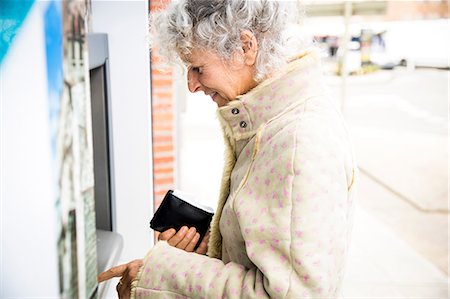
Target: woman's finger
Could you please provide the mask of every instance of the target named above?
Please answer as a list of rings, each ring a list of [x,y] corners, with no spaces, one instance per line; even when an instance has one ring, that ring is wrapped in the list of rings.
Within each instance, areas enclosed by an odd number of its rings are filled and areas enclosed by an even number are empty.
[[[118,298],[121,299],[129,299],[131,294],[131,286],[126,284],[121,280],[120,280],[116,287],[116,290],[118,294]]]
[[[124,273],[120,281],[125,285],[131,288],[131,284],[132,282],[136,277],[140,269],[144,262],[140,259],[136,259],[126,265],[128,265],[127,269]]]
[[[199,254],[205,255],[207,253],[209,237],[209,231],[208,231],[203,238],[201,242],[195,252]]]
[[[116,287],[116,290],[118,294],[118,298],[124,298],[123,295],[127,287],[127,285],[124,281],[124,276],[126,276],[126,273],[124,273],[124,275],[119,281],[119,282]]]
[[[170,239],[171,238],[176,234],[176,230],[172,228],[170,229],[169,229],[159,234],[158,239],[159,240],[165,240],[165,241]]]
[[[194,249],[200,238],[200,234],[198,233],[196,233],[192,239],[187,246],[186,245],[185,251],[190,252],[194,251]]]
[[[121,299],[126,298],[124,299],[129,299],[131,294],[131,287],[132,283],[135,279],[140,269],[143,264],[143,260],[142,259],[138,259],[132,261],[127,264],[127,268],[124,272],[122,278],[121,278],[119,283],[116,288],[118,294]]]
[[[177,246],[180,242],[184,238],[188,231],[188,227],[184,226],[183,226],[175,235],[166,241],[172,246]]]
[[[114,277],[121,277],[127,269],[128,264],[121,264],[123,265],[116,266],[106,271],[105,271],[98,275],[97,280],[98,282],[102,282],[106,280],[108,280]]]
[[[136,279],[137,275],[138,274],[140,270],[143,265],[143,261],[144,260],[141,259],[133,261],[133,267],[131,267],[129,272],[130,282],[130,286],[131,286],[132,281]]]
[[[191,227],[188,231],[184,237],[176,246],[177,248],[185,250],[185,249],[189,244],[194,237],[196,232],[196,231],[195,227]]]

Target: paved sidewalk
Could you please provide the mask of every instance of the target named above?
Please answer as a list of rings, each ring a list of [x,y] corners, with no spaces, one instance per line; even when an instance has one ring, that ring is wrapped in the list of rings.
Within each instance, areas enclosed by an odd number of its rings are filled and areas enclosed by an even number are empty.
[[[419,298],[423,299],[430,298],[448,298],[448,277],[427,260],[421,256],[411,247],[403,241],[387,227],[358,205],[355,212],[355,222],[348,263],[347,273],[344,283],[344,298],[387,298]]]

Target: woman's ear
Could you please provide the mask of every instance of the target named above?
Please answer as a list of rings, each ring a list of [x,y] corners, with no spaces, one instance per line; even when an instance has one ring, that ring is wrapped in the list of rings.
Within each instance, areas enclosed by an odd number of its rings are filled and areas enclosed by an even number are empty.
[[[248,30],[243,30],[240,37],[242,45],[242,51],[244,58],[244,63],[249,66],[253,66],[255,64],[258,51],[258,44],[256,38],[252,32]]]

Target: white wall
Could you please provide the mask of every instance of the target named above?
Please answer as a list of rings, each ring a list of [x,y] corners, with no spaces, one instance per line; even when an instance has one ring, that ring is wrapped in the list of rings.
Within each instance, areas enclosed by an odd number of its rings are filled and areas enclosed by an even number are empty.
[[[16,37],[0,69],[0,102],[1,142],[0,162],[1,166],[0,185],[0,298],[31,298],[55,298],[59,296],[57,259],[56,200],[53,179],[50,142],[50,132],[45,49],[42,10],[47,4],[39,3],[34,5]]]
[[[149,222],[153,213],[153,189],[151,139],[150,67],[147,38],[148,20],[148,1],[97,1],[93,0],[92,5],[92,14],[91,19],[93,32],[107,33],[109,40],[110,72],[111,83],[113,147],[114,189],[116,199],[117,231],[124,237],[124,249],[120,260],[124,262],[144,256],[153,243],[153,237],[149,228]]]

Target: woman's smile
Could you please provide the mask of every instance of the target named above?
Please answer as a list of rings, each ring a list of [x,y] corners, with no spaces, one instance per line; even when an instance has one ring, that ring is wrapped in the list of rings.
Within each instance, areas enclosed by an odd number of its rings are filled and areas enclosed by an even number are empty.
[[[188,87],[191,93],[202,91],[216,102],[219,107],[225,106],[231,101],[235,100],[238,96],[247,92],[256,85],[253,79],[254,69],[253,65],[250,66],[242,61],[225,61],[214,52],[197,49],[193,49],[189,57],[187,63],[189,64],[187,76],[188,78]]]
[[[214,97],[218,94],[215,92],[211,94],[210,93],[210,97],[211,97],[214,102],[215,100],[215,98]]]

